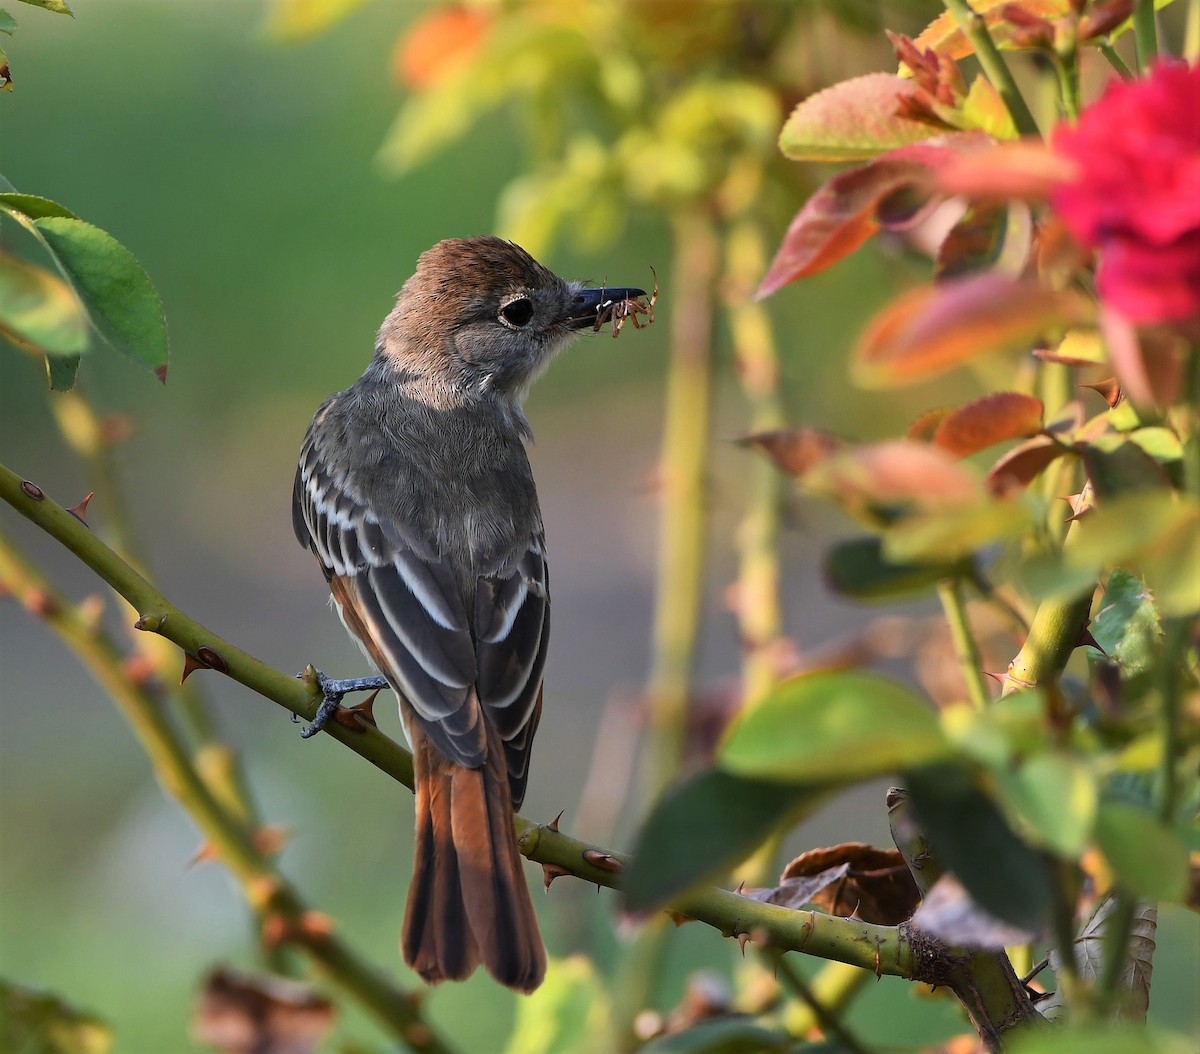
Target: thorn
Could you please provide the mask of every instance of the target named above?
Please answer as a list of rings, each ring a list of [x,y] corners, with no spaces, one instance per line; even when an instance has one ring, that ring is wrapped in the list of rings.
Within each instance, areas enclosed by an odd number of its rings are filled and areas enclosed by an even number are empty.
[[[84,623],[88,633],[94,635],[99,631],[105,607],[105,602],[103,598],[95,594],[91,594],[79,602],[78,609],[80,616]]]
[[[168,365],[164,364],[155,368],[154,373],[161,383],[165,385],[167,378]]]
[[[1104,648],[1096,641],[1089,628],[1085,626],[1081,631],[1075,647],[1085,646],[1094,648],[1106,657],[1109,657]]]
[[[44,500],[45,495],[41,488],[30,481],[22,481],[21,486],[21,490],[30,498],[36,501]]]
[[[673,923],[678,928],[689,922],[696,920],[692,917],[680,912],[668,910],[667,914]]]
[[[215,845],[210,841],[206,841],[187,862],[186,866],[191,867],[202,863],[211,862],[219,859],[219,853]]]
[[[560,811],[559,814],[547,825],[548,829],[555,832],[559,832],[559,824],[562,817],[564,815],[565,809]]]
[[[543,864],[544,891],[548,892],[552,883],[555,879],[569,875],[570,871],[556,864]]]
[[[86,516],[87,507],[95,492],[90,492],[76,505],[68,508],[67,511],[85,526],[90,526],[87,521]]]
[[[183,684],[191,674],[207,667],[203,663],[189,653],[185,653],[185,660],[179,684]]]
[[[744,931],[739,933],[734,934],[735,939],[738,941],[742,957],[745,958],[745,948],[747,943],[752,941],[752,937],[750,933]]]
[[[261,931],[263,943],[269,948],[274,949],[284,942],[288,935],[288,928],[285,920],[277,914],[272,914],[263,919]]]
[[[39,589],[34,589],[28,593],[25,602],[25,607],[31,614],[44,619],[50,619],[60,612],[58,605],[49,594]]]
[[[983,670],[981,672],[986,676],[993,679],[998,683],[1004,685],[1005,675],[989,671]]]
[[[1121,398],[1122,391],[1118,382],[1113,376],[1097,382],[1079,384],[1079,387],[1087,388],[1096,392],[1102,397],[1110,408],[1114,408]]]
[[[121,666],[122,672],[126,678],[139,688],[143,690],[148,690],[154,687],[156,669],[154,663],[149,657],[142,654],[132,654],[123,659]]]
[[[341,725],[351,731],[358,733],[365,732],[367,723],[372,726],[377,725],[373,710],[376,699],[382,689],[376,689],[362,702],[353,706],[340,708],[333,713],[334,719]]]
[[[295,928],[295,935],[303,940],[323,939],[329,937],[333,931],[333,923],[331,917],[324,913],[313,910],[305,910],[301,916]]]
[[[275,825],[267,825],[260,828],[254,833],[252,841],[256,849],[265,856],[277,856],[291,839],[285,828]]]
[[[207,646],[201,646],[197,651],[197,656],[200,662],[205,666],[223,674],[228,673],[228,668],[227,664],[221,655],[211,647]]]
[[[584,861],[601,870],[613,873],[618,873],[624,870],[624,865],[620,860],[601,850],[593,849],[585,849],[582,854]]]
[[[743,895],[743,892],[746,886],[745,879],[739,881],[733,892],[738,895]]]

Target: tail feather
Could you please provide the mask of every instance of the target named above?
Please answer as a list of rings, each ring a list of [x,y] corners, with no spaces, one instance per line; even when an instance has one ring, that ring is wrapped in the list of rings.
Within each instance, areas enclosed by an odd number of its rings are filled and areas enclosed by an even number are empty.
[[[502,749],[490,749],[487,764],[478,770],[452,766],[424,740],[414,743],[418,779],[416,859],[401,943],[405,960],[429,982],[465,979],[479,962],[503,985],[529,993],[543,981],[546,965],[545,952],[513,834],[511,800]]]

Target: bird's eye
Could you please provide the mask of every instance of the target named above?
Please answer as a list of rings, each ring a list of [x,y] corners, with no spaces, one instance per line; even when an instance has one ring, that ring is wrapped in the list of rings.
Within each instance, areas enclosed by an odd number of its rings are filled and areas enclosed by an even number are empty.
[[[502,307],[500,313],[504,320],[515,327],[522,327],[529,323],[533,314],[533,305],[530,299],[521,296]]]

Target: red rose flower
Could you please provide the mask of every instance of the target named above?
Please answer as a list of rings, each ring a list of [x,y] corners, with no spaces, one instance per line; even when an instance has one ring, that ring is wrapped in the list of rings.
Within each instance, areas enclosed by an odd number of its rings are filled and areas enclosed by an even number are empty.
[[[1096,103],[1084,111],[1076,125],[1056,128],[1052,141],[1053,149],[1079,166],[1075,180],[1058,185],[1051,202],[1078,241],[1100,251],[1097,285],[1101,299],[1134,323],[1181,321],[1200,315],[1200,68],[1176,62],[1161,62],[1142,81],[1114,81]]]

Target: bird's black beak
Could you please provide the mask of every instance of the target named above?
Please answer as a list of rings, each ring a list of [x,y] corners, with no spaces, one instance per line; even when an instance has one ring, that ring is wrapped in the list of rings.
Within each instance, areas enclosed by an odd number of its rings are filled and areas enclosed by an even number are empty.
[[[596,325],[606,308],[616,303],[645,297],[647,292],[638,288],[624,288],[598,287],[578,290],[570,301],[564,321],[573,329],[582,329]]]

